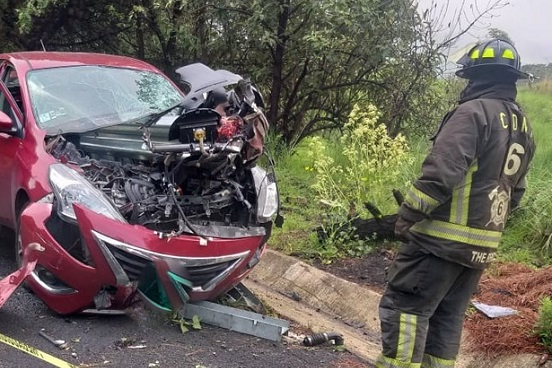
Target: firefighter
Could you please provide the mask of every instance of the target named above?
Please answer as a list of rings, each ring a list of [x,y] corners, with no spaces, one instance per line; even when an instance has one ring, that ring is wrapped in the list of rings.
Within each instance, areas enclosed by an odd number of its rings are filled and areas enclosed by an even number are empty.
[[[525,177],[535,150],[533,135],[528,119],[516,101],[516,81],[530,76],[520,69],[520,57],[512,43],[501,39],[490,39],[471,48],[458,62],[461,66],[455,75],[468,80],[455,109],[446,114],[433,140],[433,145],[422,166],[422,174],[413,184],[400,208],[394,232],[403,242],[388,272],[388,284],[380,303],[380,314],[383,350],[376,363],[376,367],[453,367],[459,350],[464,315],[472,295],[476,290],[482,272],[494,258],[508,215],[518,204],[525,190]]]

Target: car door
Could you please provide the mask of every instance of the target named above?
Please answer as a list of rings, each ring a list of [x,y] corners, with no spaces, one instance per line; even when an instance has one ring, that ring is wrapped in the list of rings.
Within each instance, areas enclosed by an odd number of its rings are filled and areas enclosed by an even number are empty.
[[[0,131],[0,193],[2,193],[2,198],[0,201],[0,222],[2,225],[13,226],[14,222],[13,215],[15,191],[16,189],[15,185],[16,181],[14,177],[15,168],[18,163],[17,154],[22,142],[22,132],[23,114],[19,106],[20,102],[19,85],[17,75],[15,68],[6,62],[0,62],[0,110],[10,117],[13,122],[13,129],[10,131]]]

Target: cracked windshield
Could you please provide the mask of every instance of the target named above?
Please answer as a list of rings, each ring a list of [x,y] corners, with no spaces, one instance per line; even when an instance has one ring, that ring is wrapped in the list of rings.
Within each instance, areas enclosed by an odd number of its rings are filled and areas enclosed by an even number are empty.
[[[161,111],[176,104],[184,97],[165,77],[154,73],[130,69],[89,66],[56,68],[33,71],[28,74],[27,79],[31,103],[38,125],[53,135],[60,131],[66,132],[70,131],[77,132],[116,124],[135,119],[148,114]]]

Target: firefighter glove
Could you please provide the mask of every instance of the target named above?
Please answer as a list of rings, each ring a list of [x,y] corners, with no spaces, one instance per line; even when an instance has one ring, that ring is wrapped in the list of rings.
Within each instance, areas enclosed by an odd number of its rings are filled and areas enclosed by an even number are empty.
[[[410,229],[414,224],[416,222],[411,222],[400,216],[399,215],[395,224],[394,232],[397,239],[403,242],[408,243],[410,236]]]
[[[394,231],[395,235],[400,241],[404,242],[408,242],[410,237],[410,229],[414,224],[427,218],[427,215],[417,210],[413,209],[405,203],[402,204],[398,212],[398,217],[395,226]]]

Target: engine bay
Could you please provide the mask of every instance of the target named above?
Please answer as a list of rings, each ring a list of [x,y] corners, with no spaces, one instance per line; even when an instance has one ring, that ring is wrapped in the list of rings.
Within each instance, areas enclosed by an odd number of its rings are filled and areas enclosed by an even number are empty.
[[[93,152],[84,151],[79,139],[83,137],[73,135],[68,137],[59,136],[47,142],[51,153],[58,161],[76,166],[84,176],[108,197],[129,223],[141,225],[158,232],[169,233],[174,232],[178,233],[191,224],[202,226],[216,225],[227,226],[246,227],[255,222],[256,189],[250,169],[237,159],[238,153],[221,151],[208,157],[201,153],[181,153],[151,154],[145,150],[141,152],[137,150],[125,154],[114,147],[104,146],[102,151],[97,143]],[[95,132],[97,139],[102,141],[101,132]],[[190,224],[181,223],[185,217]],[[118,140],[113,139],[114,146]]]

